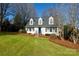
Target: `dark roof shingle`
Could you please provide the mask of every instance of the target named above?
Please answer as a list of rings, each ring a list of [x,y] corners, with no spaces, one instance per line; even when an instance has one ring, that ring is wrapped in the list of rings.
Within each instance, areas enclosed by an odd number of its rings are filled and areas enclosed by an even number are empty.
[[[42,25],[38,25],[38,23],[39,17],[35,17],[34,19],[33,17],[34,23],[33,25],[29,25],[29,21],[26,25],[26,27],[58,27],[57,19],[56,21],[54,18],[54,24],[53,25],[49,25],[49,17],[42,17],[43,21],[43,24]]]

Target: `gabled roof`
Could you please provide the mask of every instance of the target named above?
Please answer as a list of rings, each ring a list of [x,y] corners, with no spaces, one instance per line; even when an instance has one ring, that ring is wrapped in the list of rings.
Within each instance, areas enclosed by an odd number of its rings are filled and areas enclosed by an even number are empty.
[[[43,24],[42,25],[38,25],[38,23],[39,17],[34,17],[36,18],[31,18],[34,20],[34,24],[33,25],[29,25],[29,21],[26,25],[26,27],[58,27],[58,22],[57,24],[58,21],[54,19],[54,25],[49,25],[49,17],[41,17],[43,20]]]

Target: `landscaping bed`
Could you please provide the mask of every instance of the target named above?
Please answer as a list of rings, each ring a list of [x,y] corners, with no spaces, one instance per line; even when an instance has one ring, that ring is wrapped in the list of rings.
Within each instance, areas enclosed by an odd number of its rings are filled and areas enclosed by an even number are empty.
[[[74,43],[64,39],[63,37],[63,40],[60,38],[56,36],[50,36],[49,39],[49,41],[53,42],[66,47],[75,49],[79,49],[79,44],[74,44]]]

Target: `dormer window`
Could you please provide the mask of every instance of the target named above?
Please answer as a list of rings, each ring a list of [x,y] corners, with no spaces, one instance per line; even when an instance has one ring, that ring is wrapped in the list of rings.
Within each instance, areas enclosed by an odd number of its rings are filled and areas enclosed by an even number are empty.
[[[50,17],[49,18],[49,25],[53,25],[54,24],[54,20],[52,16]]]
[[[39,18],[38,21],[38,25],[42,25],[43,23],[43,22],[42,18]]]
[[[29,25],[33,25],[33,19],[31,17],[29,24]]]

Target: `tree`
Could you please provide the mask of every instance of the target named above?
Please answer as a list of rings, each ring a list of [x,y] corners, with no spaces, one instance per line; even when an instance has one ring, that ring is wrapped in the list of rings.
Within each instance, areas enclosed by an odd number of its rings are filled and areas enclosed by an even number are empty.
[[[0,14],[1,18],[0,22],[2,23],[3,19],[6,15],[7,10],[9,6],[9,4],[7,3],[0,3]]]
[[[20,22],[21,28],[24,28],[27,23],[31,17],[35,17],[36,16],[36,12],[34,7],[32,3],[25,3],[27,4],[23,3],[17,3],[19,4],[15,3],[14,4],[10,3],[12,4],[4,3],[0,3],[0,29],[2,27],[3,29],[2,24],[3,26],[3,20],[5,20],[6,16],[12,15],[13,16],[15,20],[14,20],[17,26],[18,23],[18,26]],[[19,15],[18,16],[18,14],[19,14]]]
[[[8,31],[8,26],[9,28],[10,23],[8,19],[5,19],[3,22],[2,27],[2,31]]]
[[[14,23],[18,28],[22,28],[22,22],[21,24],[22,19],[20,14],[18,12],[14,18]]]
[[[5,18],[6,14],[9,4],[7,3],[0,3],[0,31],[1,31],[3,27],[2,26],[3,19]]]
[[[77,25],[77,21],[78,17],[77,19],[78,14],[77,16],[78,10],[77,6],[78,4],[73,3],[75,4],[70,4],[69,14],[70,24],[73,26],[71,27],[76,27]]]
[[[15,4],[14,5],[16,11],[16,14],[18,14],[18,12],[21,18],[21,24],[23,27],[23,29],[31,17],[35,17],[36,16],[36,12],[33,6],[33,4],[28,3],[26,4],[22,3],[20,4],[21,3]],[[19,21],[20,21],[20,20],[19,19]]]
[[[75,4],[70,4],[69,15],[70,23],[71,25],[69,26],[71,26],[73,30],[72,31],[73,34],[77,34],[76,32],[76,28],[78,19],[78,13],[77,15],[78,11],[78,7],[77,9],[78,5],[79,4],[77,4],[73,3]],[[73,44],[76,44],[78,40],[74,37],[76,37],[76,35],[75,36],[71,34],[73,42],[75,43]],[[75,30],[75,31],[74,32],[74,30]],[[74,38],[75,38],[76,39],[74,39]]]
[[[55,20],[55,22],[56,24],[63,30],[62,27],[63,27],[63,23],[64,17],[62,13],[58,10],[55,8],[50,8],[46,10],[45,10],[42,15],[43,17],[47,17],[50,16],[48,17],[53,16]],[[62,33],[59,35],[62,36],[64,36],[61,34],[64,32],[62,31]]]

